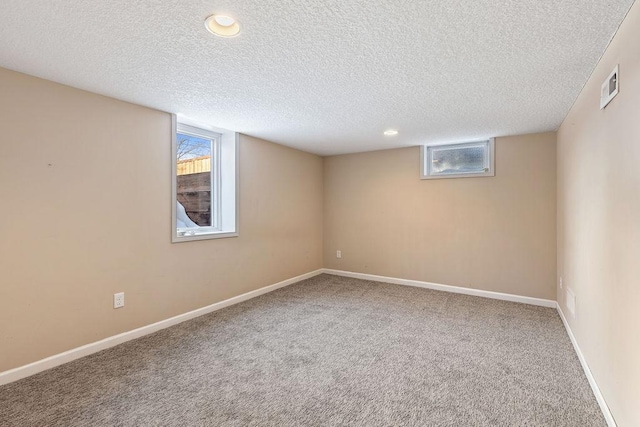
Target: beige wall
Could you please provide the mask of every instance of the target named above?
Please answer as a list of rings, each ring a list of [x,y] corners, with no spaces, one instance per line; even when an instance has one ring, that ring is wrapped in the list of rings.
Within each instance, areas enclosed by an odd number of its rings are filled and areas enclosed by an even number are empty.
[[[9,71],[0,69],[0,372],[125,331],[148,324],[322,267],[322,158],[243,135],[240,142],[240,238],[171,244],[170,115]],[[112,309],[113,292],[126,292],[126,308]]]
[[[446,284],[555,300],[556,244],[556,133],[545,133],[496,139],[496,177],[426,180],[419,180],[419,147],[336,156],[325,158],[324,171],[324,265],[328,268]],[[343,259],[336,259],[336,250],[341,250]]]
[[[602,393],[619,427],[640,426],[640,2],[636,2],[572,108],[558,132],[558,275],[563,277],[564,289],[558,289],[558,299]],[[619,63],[620,93],[603,111],[599,109],[599,86]],[[577,307],[575,318],[571,317],[566,307],[566,286],[575,291]]]

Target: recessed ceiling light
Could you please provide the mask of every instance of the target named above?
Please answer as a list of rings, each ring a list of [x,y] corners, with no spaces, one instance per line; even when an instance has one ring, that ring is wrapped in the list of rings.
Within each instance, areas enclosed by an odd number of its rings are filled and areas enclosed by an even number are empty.
[[[234,18],[224,15],[217,15],[215,14],[208,17],[205,21],[205,26],[208,31],[215,35],[223,37],[233,37],[239,34],[240,30],[240,27],[238,23]]]
[[[394,136],[398,134],[398,131],[393,129],[388,129],[390,130],[385,130],[384,133],[385,136]]]

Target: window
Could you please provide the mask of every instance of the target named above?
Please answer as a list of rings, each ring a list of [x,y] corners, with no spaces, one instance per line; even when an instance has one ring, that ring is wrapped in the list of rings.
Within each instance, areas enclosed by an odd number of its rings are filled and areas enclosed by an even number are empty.
[[[471,177],[494,176],[494,138],[485,141],[442,145],[426,145],[421,147],[421,179],[454,178]]]
[[[197,127],[177,122],[174,115],[172,135],[172,171],[173,177],[172,194],[172,241],[176,242],[237,236],[237,193],[236,189],[237,175],[237,133],[211,128]]]

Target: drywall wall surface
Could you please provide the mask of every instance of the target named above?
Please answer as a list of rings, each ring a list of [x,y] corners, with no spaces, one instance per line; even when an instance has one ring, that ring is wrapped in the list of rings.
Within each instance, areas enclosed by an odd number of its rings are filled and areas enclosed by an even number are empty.
[[[317,269],[322,268],[322,158],[244,135],[240,137],[240,237],[171,244],[171,116],[164,113],[6,70],[0,68],[0,203],[0,372],[67,350],[186,312]],[[113,310],[113,293],[125,291],[125,308]]]
[[[563,288],[558,287],[558,301],[613,416],[620,427],[640,426],[640,139],[640,2],[636,2],[632,8],[558,131],[558,276],[563,278]],[[603,111],[599,104],[601,84],[617,64],[619,68],[619,93]],[[571,314],[567,306],[567,288],[575,294],[575,315]]]
[[[556,233],[556,133],[544,133],[500,138],[496,138],[495,177],[420,180],[420,149],[416,147],[327,157],[324,162],[324,265],[328,268],[473,288],[555,300]],[[342,259],[336,258],[336,250],[342,250]]]

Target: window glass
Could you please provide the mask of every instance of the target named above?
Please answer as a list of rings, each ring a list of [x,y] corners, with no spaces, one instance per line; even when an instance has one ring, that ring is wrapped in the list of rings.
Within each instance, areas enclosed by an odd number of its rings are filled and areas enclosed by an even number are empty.
[[[179,210],[184,211],[184,215],[178,215],[177,222],[177,228],[189,228],[207,226],[211,227],[216,225],[212,200],[213,188],[212,163],[214,140],[206,139],[184,133],[177,133],[176,143],[177,179],[177,201]]]
[[[494,176],[494,140],[491,139],[486,141],[440,145],[426,145],[421,148],[421,179],[448,178],[479,177],[484,176]]]
[[[451,147],[440,149],[434,147],[431,158],[432,173],[439,174],[484,173],[486,165],[486,147],[484,144],[480,146]]]

